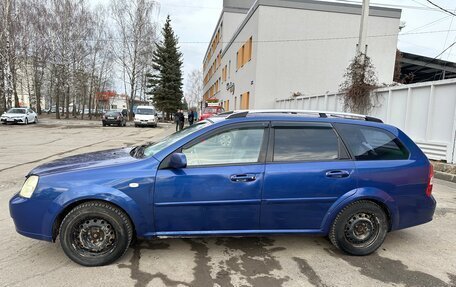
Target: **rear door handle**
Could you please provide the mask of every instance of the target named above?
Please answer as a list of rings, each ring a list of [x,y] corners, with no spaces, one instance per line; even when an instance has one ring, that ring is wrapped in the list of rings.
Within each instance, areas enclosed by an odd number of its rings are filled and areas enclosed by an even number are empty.
[[[341,170],[332,170],[334,171],[330,171],[326,172],[326,177],[333,178],[345,178],[350,176],[350,172],[349,171]]]
[[[240,175],[233,175],[230,177],[231,181],[236,182],[251,182],[256,180],[256,175],[254,174],[242,174]]]

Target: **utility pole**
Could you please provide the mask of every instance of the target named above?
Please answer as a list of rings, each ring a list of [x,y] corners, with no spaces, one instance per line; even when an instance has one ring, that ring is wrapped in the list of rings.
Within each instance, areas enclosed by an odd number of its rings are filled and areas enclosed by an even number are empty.
[[[363,54],[366,55],[367,53],[367,34],[368,26],[369,8],[370,0],[363,0],[361,18],[360,28],[359,35],[359,39],[357,47],[357,55]],[[366,57],[363,57],[363,61],[364,59]]]

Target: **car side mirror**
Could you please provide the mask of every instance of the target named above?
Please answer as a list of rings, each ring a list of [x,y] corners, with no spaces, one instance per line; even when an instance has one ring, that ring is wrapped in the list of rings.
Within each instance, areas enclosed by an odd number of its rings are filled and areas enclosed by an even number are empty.
[[[187,159],[184,153],[175,153],[171,155],[169,163],[169,168],[174,169],[179,169],[186,168],[187,166]]]

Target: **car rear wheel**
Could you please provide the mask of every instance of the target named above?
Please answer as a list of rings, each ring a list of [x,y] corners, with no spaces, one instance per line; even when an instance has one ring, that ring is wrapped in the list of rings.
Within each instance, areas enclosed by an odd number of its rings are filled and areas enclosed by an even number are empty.
[[[388,219],[382,208],[374,202],[362,200],[352,203],[346,207],[339,213],[334,221],[329,234],[329,238],[333,245],[345,252],[351,255],[361,256],[370,254],[376,251],[383,243],[388,230]]]
[[[75,262],[84,266],[101,266],[109,264],[122,257],[129,247],[133,236],[133,227],[127,215],[120,209],[108,203],[97,201],[90,201],[77,206],[66,215],[60,227],[60,234],[59,236],[62,248],[68,257]]]

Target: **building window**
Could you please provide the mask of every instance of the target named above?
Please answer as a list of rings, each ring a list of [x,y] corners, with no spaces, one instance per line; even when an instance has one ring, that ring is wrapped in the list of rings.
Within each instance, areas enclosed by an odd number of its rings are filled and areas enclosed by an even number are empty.
[[[245,59],[245,46],[244,44],[241,48],[241,67],[243,67],[245,63],[244,61]]]
[[[244,65],[250,61],[252,56],[252,37],[250,37],[250,39],[244,44],[243,59],[243,65]]]
[[[243,110],[248,110],[249,108],[249,94],[250,96],[249,92],[247,92],[243,94],[240,97],[240,105],[241,105],[240,109]]]
[[[247,44],[248,49],[247,47],[248,60],[246,61],[250,61],[252,59],[253,43],[252,38],[251,36],[247,43]]]
[[[234,110],[238,109],[237,108],[237,95],[234,100]]]

